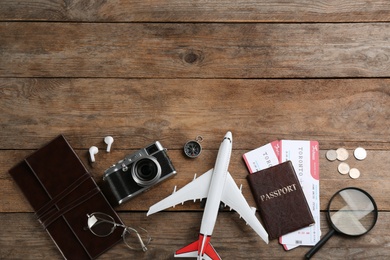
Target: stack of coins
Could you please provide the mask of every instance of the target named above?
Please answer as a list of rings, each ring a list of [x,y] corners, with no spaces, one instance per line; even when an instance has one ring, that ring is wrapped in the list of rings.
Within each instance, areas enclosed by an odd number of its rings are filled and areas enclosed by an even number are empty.
[[[347,150],[344,148],[339,148],[336,150],[328,150],[326,153],[326,158],[330,161],[337,161],[335,160],[341,161],[341,162],[338,167],[338,171],[339,173],[344,175],[349,174],[350,178],[356,179],[360,177],[360,171],[356,168],[350,168],[350,167],[345,161],[349,158],[349,154]],[[354,156],[356,159],[360,161],[365,159],[367,155],[367,153],[365,149],[361,147],[359,147],[354,150]]]

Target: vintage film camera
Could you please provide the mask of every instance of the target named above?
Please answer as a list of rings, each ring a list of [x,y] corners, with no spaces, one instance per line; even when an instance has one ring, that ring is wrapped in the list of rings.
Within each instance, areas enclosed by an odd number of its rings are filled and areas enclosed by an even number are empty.
[[[176,171],[170,159],[167,154],[166,149],[162,146],[160,142],[157,141],[131,155],[127,155],[125,158],[109,168],[104,172],[103,181],[105,185],[105,193],[110,192],[109,196],[108,196],[111,201],[118,205],[149,189],[152,186],[176,174]]]

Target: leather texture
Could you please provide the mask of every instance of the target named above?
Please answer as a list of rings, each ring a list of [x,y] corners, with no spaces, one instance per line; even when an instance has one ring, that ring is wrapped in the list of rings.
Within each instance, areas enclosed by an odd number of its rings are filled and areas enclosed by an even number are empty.
[[[286,234],[308,226],[314,224],[314,220],[291,161],[288,161],[246,176],[250,186],[264,225],[269,235],[269,239],[275,239]]]
[[[33,208],[39,221],[49,234],[65,259],[94,259],[121,240],[122,231],[119,227],[110,235],[106,237],[98,237],[92,234],[87,227],[87,215],[96,212],[101,212],[112,216],[117,223],[123,224],[119,217],[103,195],[96,183],[67,141],[64,136],[60,135],[49,143],[29,156],[10,170],[9,172]]]

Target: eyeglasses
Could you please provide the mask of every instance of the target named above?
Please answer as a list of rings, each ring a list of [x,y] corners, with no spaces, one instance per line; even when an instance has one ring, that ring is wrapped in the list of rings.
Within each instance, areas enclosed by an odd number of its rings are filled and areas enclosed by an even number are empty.
[[[87,214],[88,220],[88,229],[95,235],[99,237],[104,237],[108,236],[113,233],[116,227],[123,227],[124,229],[122,236],[124,242],[130,249],[137,250],[148,251],[146,246],[150,243],[151,239],[146,229],[139,228],[140,232],[139,233],[136,229],[121,224],[115,223],[114,219],[110,216],[106,214],[97,212],[91,214]],[[140,233],[141,232],[146,239],[142,238]]]

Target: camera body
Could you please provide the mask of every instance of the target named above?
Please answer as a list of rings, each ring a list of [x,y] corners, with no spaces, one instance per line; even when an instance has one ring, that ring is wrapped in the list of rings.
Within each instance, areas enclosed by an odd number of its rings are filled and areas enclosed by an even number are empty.
[[[160,142],[157,141],[130,155],[128,155],[123,159],[109,168],[104,172],[103,179],[107,192],[110,192],[112,196],[109,196],[114,203],[118,205],[147,190],[154,185],[176,174],[176,171],[165,149]]]

